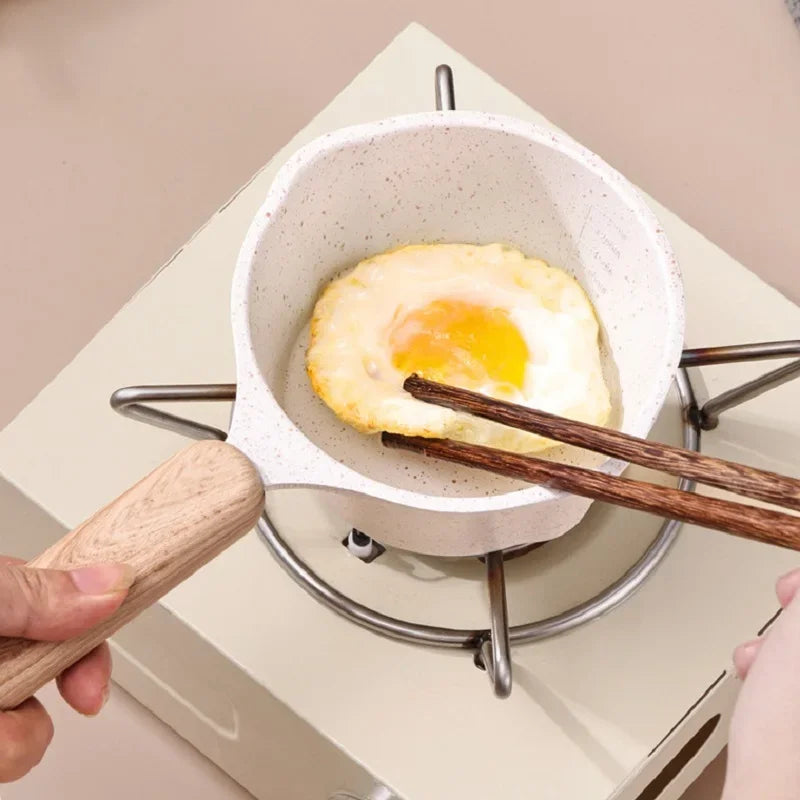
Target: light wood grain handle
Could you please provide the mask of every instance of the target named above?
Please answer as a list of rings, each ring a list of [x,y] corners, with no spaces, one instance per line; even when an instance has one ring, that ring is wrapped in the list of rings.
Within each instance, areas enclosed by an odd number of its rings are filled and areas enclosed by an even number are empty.
[[[0,711],[15,707],[216,556],[254,526],[264,505],[264,488],[255,467],[236,447],[217,441],[203,441],[183,450],[29,563],[33,567],[66,569],[98,563],[125,563],[133,567],[136,577],[124,602],[113,616],[77,638],[58,643],[0,638]]]

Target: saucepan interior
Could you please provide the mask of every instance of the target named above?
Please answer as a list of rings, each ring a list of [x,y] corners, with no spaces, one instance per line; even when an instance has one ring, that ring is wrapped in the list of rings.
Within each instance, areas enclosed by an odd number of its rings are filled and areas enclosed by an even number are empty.
[[[444,242],[505,243],[572,273],[587,292],[600,319],[603,366],[614,408],[611,425],[635,435],[646,435],[659,411],[677,365],[683,338],[683,300],[679,272],[660,226],[632,187],[598,158],[568,139],[526,123],[470,111],[413,115],[337,132],[310,144],[285,166],[271,191],[249,266],[246,321],[257,367],[268,388],[295,426],[314,444],[351,469],[385,485],[432,495],[475,498],[522,489],[520,484],[467,469],[458,469],[383,448],[377,436],[366,436],[345,426],[313,393],[304,366],[311,311],[322,289],[332,278],[365,257],[403,244]],[[614,463],[581,451],[557,448],[548,457],[618,471]]]

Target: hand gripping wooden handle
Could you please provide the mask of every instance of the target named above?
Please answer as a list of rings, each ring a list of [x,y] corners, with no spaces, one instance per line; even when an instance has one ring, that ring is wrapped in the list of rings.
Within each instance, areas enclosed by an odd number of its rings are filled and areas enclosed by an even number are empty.
[[[127,563],[133,567],[136,577],[124,602],[114,615],[81,636],[62,642],[37,642],[21,639],[0,638],[0,711],[17,706],[251,529],[263,509],[264,489],[255,467],[236,447],[217,441],[203,441],[182,451],[29,563],[33,567],[68,569],[95,563]]]

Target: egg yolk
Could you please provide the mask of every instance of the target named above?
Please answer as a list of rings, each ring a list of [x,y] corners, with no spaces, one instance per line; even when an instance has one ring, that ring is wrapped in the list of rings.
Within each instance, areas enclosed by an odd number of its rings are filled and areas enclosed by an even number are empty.
[[[516,389],[522,389],[529,352],[525,340],[504,309],[489,308],[457,300],[436,300],[423,307],[413,310],[395,322],[390,334],[390,345],[393,365],[404,375],[415,373],[430,380],[470,388],[479,388],[491,382],[498,393],[512,393]]]

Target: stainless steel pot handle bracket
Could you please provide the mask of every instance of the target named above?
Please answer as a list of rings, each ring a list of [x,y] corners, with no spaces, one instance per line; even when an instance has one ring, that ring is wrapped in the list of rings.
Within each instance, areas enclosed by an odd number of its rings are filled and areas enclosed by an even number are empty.
[[[697,417],[693,420],[702,430],[712,430],[718,426],[720,414],[800,376],[800,340],[783,341],[691,349],[684,350],[680,365],[685,368],[786,358],[798,359],[736,387],[728,390],[708,400],[701,407],[691,410]]]

